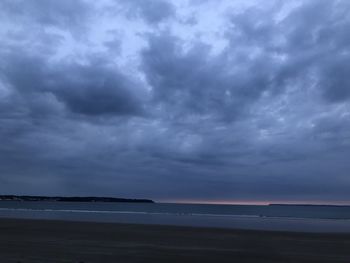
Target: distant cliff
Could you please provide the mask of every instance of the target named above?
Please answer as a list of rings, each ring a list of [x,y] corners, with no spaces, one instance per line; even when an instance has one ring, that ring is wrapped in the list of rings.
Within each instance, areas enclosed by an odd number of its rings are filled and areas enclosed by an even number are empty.
[[[68,202],[120,202],[127,203],[125,202],[132,203],[154,203],[154,201],[153,200],[145,199],[128,199],[124,198],[102,197],[63,197],[57,196],[53,197],[45,196],[28,196],[8,195],[0,195],[0,201],[47,201]]]

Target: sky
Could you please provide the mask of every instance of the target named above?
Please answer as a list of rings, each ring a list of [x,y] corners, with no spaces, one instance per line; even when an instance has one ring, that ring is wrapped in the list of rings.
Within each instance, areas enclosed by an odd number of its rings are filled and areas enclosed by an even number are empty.
[[[295,202],[350,203],[350,21],[350,0],[263,1],[244,0],[102,0],[0,0],[0,194],[65,195],[89,195],[152,199],[165,202]]]

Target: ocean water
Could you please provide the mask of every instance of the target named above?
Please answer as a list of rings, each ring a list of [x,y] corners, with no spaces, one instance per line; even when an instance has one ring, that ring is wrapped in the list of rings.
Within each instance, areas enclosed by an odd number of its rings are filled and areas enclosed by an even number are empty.
[[[274,205],[267,206],[253,205],[174,204],[160,203],[112,203],[90,202],[52,202],[8,201],[0,201],[0,217],[9,218],[48,219],[62,220],[125,223],[150,224],[176,225],[206,227],[217,227],[247,229],[274,230],[300,231],[319,232],[350,232],[350,206],[310,206],[290,205],[286,206]]]

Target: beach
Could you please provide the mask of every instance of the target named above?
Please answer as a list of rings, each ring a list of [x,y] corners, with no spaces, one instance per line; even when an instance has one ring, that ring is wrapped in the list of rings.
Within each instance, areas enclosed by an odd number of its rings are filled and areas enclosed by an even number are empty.
[[[0,263],[15,262],[27,263],[42,262],[142,262],[296,262],[350,262],[350,234],[333,233],[307,233],[272,231],[244,230],[196,227],[170,226],[131,224],[83,222],[47,220],[10,219],[0,219]]]

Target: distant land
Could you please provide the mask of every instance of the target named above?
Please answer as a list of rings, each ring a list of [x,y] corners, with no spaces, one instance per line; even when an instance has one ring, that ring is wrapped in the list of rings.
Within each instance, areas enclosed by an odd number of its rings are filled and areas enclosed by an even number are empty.
[[[124,198],[102,197],[69,197],[53,196],[55,197],[47,196],[39,196],[17,195],[0,195],[0,201],[47,201],[68,202],[118,202],[127,203],[125,202],[134,203],[156,203],[152,200],[146,199],[128,199]]]
[[[346,207],[350,206],[350,205],[345,205],[329,204],[297,204],[299,203],[295,204],[275,204],[271,203],[273,204],[269,204],[269,206],[318,206],[335,207]]]

